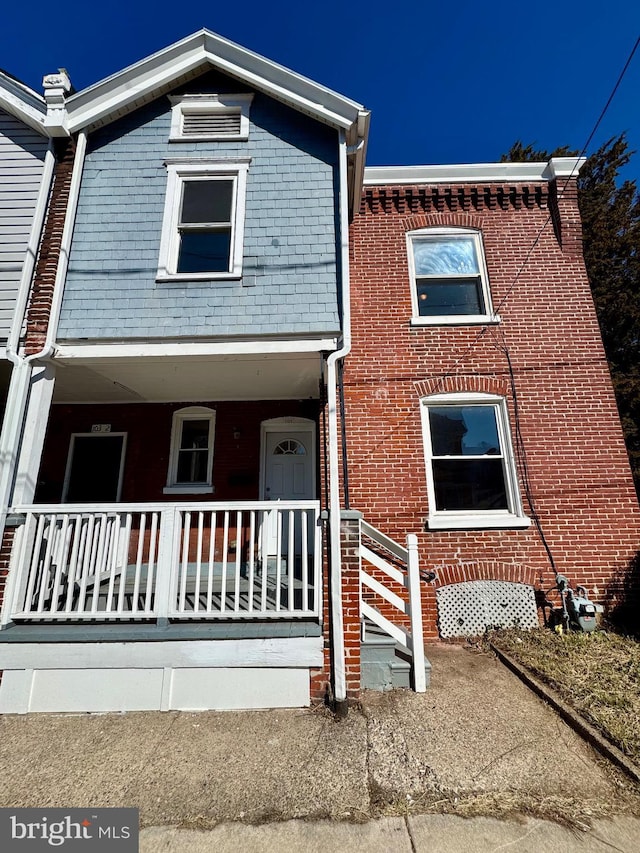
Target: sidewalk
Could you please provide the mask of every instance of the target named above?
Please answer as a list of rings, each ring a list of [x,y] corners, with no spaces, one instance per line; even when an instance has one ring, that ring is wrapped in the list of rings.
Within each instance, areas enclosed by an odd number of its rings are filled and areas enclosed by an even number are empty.
[[[355,709],[339,724],[323,710],[198,713],[137,713],[101,716],[37,715],[0,717],[0,806],[139,807],[144,850],[244,849],[316,850],[335,839],[353,849],[410,850],[431,850],[477,852],[484,828],[459,818],[478,815],[507,818],[519,813],[588,823],[600,816],[640,814],[640,794],[621,774],[605,763],[545,705],[494,657],[456,646],[441,645],[427,649],[433,667],[431,688],[420,696],[407,691],[365,695],[361,709]],[[498,822],[500,833],[516,833],[513,838],[538,837],[536,850],[548,848],[538,840],[545,827],[538,820],[533,826]],[[640,851],[640,824],[623,818],[614,831],[631,832],[637,847],[617,847],[630,853]],[[440,834],[439,846],[424,846]],[[513,850],[529,850],[520,840]],[[557,849],[570,850],[563,840]]]
[[[142,830],[139,853],[239,853],[324,853],[328,850],[363,851],[367,853],[495,853],[498,849],[517,853],[538,853],[555,850],[565,853],[637,853],[640,849],[640,818],[620,817],[605,821],[597,821],[593,828],[585,832],[577,832],[548,822],[532,819],[520,822],[482,818],[465,819],[447,815],[423,815],[404,818],[383,818],[360,825],[323,821],[315,822],[293,821],[256,827],[239,824],[223,824],[208,832],[157,828]]]

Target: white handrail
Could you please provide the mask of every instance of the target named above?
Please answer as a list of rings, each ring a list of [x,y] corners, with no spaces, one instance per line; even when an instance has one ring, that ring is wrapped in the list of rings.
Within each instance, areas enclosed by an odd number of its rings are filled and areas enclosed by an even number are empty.
[[[408,534],[406,549],[366,522],[361,522],[360,556],[361,560],[360,578],[361,590],[361,615],[370,620],[411,652],[413,684],[415,692],[426,692],[426,683],[418,547],[416,534]],[[404,627],[396,625],[362,598],[362,587],[369,589],[402,614],[409,617],[410,627],[408,632]],[[370,574],[362,566],[362,562],[367,562],[406,592],[406,599],[386,587],[384,582]],[[362,541],[362,537],[367,537],[392,555],[403,564],[402,568],[389,564],[384,557],[370,549]]]

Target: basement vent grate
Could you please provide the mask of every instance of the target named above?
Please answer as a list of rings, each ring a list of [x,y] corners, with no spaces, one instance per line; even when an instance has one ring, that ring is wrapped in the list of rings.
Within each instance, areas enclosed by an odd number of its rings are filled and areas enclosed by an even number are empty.
[[[184,136],[212,136],[239,135],[241,130],[241,115],[239,111],[231,113],[217,111],[208,113],[204,112],[184,113],[182,131]]]
[[[490,627],[509,627],[534,628],[539,626],[534,590],[530,585],[501,581],[478,580],[443,586],[436,590],[439,628],[440,636],[444,638],[481,635]]]

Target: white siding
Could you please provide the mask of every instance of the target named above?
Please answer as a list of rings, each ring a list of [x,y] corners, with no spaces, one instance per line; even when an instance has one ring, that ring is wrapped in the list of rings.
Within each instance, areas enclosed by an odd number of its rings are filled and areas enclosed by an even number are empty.
[[[0,346],[5,345],[11,322],[19,283],[33,219],[34,211],[42,177],[44,160],[47,147],[47,140],[12,116],[0,110]]]

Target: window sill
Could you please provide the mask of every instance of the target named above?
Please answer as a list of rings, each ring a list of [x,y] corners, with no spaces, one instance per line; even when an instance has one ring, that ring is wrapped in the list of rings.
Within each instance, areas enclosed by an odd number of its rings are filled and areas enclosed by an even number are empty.
[[[510,514],[485,516],[480,514],[470,514],[450,515],[430,516],[427,520],[427,530],[436,530],[477,529],[528,529],[531,525],[531,519],[526,516],[518,516]]]
[[[198,282],[220,280],[240,280],[242,277],[242,271],[235,272],[211,273],[213,272],[201,273],[177,273],[173,274],[163,273],[156,274],[156,282],[169,282],[178,281],[183,282],[194,281]]]
[[[415,317],[411,318],[410,325],[414,327],[433,326],[447,326],[488,325],[496,325],[502,322],[499,315],[455,315],[451,316]]]
[[[242,141],[248,141],[248,133],[239,133],[237,134],[206,134],[198,135],[194,134],[185,136],[183,135],[169,137],[169,143],[215,141],[229,141],[233,142]]]
[[[173,486],[167,486],[163,488],[163,494],[214,494],[214,487],[210,485],[175,485]]]

